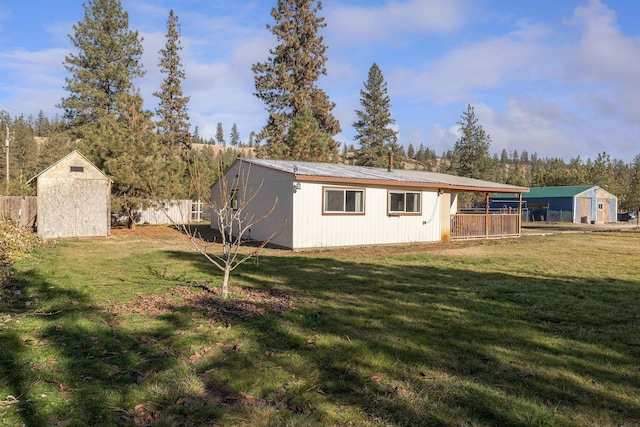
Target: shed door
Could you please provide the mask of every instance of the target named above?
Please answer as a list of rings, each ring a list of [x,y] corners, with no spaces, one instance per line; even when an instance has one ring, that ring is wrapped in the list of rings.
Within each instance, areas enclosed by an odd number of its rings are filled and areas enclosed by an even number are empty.
[[[611,208],[611,203],[609,199],[604,199],[598,198],[597,201],[598,206],[597,207],[597,222],[602,223],[611,222],[611,214],[610,216]]]
[[[578,215],[577,220],[581,223],[590,223],[592,219],[591,210],[591,198],[579,197],[577,198],[578,204]]]

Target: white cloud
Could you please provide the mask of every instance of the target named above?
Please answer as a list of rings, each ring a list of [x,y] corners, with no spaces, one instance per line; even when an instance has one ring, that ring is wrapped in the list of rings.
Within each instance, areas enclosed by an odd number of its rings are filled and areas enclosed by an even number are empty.
[[[326,8],[326,21],[330,30],[327,37],[333,42],[349,44],[379,42],[390,44],[397,40],[412,35],[428,33],[446,33],[459,29],[466,19],[466,9],[460,0],[407,0],[405,1],[387,1],[382,6],[376,7],[370,5],[364,6],[340,6],[338,1],[333,1]]]
[[[583,33],[580,44],[574,48],[574,64],[568,64],[571,75],[577,76],[590,82],[614,83],[618,85],[632,85],[638,88],[638,75],[640,75],[640,39],[626,36],[622,34],[618,25],[616,13],[604,5],[598,0],[589,0],[585,6],[581,6],[575,9],[573,17],[566,22],[570,26],[578,27]]]
[[[538,26],[528,26],[501,37],[495,37],[462,46],[452,50],[442,57],[424,64],[421,71],[414,68],[399,68],[391,76],[389,86],[397,88],[399,95],[427,99],[438,104],[443,104],[469,100],[478,91],[491,89],[522,81],[547,78],[556,74],[554,63],[555,54],[553,49],[543,43],[549,33],[545,28]]]

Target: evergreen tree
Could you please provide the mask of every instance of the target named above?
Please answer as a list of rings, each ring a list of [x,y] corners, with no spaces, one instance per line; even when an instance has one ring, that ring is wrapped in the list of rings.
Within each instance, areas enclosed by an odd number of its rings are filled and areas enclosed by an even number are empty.
[[[76,50],[76,54],[71,54],[65,58],[65,67],[71,76],[66,78],[66,89],[69,93],[68,97],[62,99],[60,106],[65,110],[65,116],[72,125],[82,125],[96,122],[101,118],[114,112],[119,99],[132,89],[132,78],[144,76],[140,60],[142,53],[142,41],[137,32],[129,31],[128,14],[123,11],[119,0],[89,0],[84,6],[85,11],[84,19],[73,26],[74,34],[69,36]]]
[[[508,164],[509,159],[508,158],[508,154],[505,148],[501,151],[500,164],[502,168],[506,168]]]
[[[75,145],[72,138],[69,134],[69,132],[57,132],[48,137],[46,143],[43,143],[39,151],[38,160],[38,169],[39,171],[43,170],[73,151]]]
[[[415,154],[415,149],[412,143],[410,143],[407,149],[407,157],[412,158],[410,159],[415,159],[416,153]]]
[[[159,143],[156,135],[153,131],[153,124],[150,112],[142,110],[142,98],[136,93],[121,98],[117,106],[118,115],[113,114],[103,118],[87,132],[85,144],[90,148],[100,149],[101,167],[113,181],[112,190],[112,204],[115,212],[122,210],[128,215],[130,228],[135,227],[135,217],[140,208],[157,202],[181,197],[180,183],[175,180],[175,176],[184,176],[184,163],[166,153],[167,148]]]
[[[223,127],[221,121],[217,123],[215,140],[217,144],[217,145],[224,146],[226,146],[226,140],[225,142]]]
[[[44,113],[41,109],[38,114],[37,118],[34,124],[34,130],[35,136],[40,137],[47,137],[51,135],[51,125],[48,118],[44,114]]]
[[[276,24],[267,26],[278,42],[277,48],[269,50],[271,55],[266,62],[254,64],[252,68],[255,80],[256,96],[265,103],[269,116],[267,123],[257,137],[265,142],[262,153],[268,157],[281,158],[292,158],[292,148],[287,145],[288,131],[292,124],[293,119],[301,114],[305,107],[309,107],[321,131],[330,137],[326,141],[330,159],[336,158],[338,143],[331,138],[340,132],[340,124],[331,113],[335,105],[329,99],[325,92],[319,88],[316,83],[319,77],[326,74],[326,47],[317,32],[326,26],[324,18],[317,16],[322,7],[321,2],[313,0],[278,0],[277,7],[272,9],[271,14]]]
[[[461,135],[454,145],[452,168],[459,176],[481,179],[489,179],[493,178],[495,173],[492,160],[489,154],[489,149],[491,142],[490,136],[486,134],[475,115],[473,106],[468,103],[467,110],[461,115],[461,119],[458,123]]]
[[[230,142],[231,146],[236,147],[242,146],[241,145],[240,136],[236,123],[234,123],[231,130],[230,137]]]
[[[33,131],[26,119],[21,115],[13,121],[9,128],[11,133],[9,154],[10,160],[10,180],[12,181],[15,195],[25,195],[23,186],[25,182],[38,173],[37,155],[38,149],[34,136]]]
[[[390,127],[396,122],[391,116],[390,107],[390,99],[387,93],[387,86],[379,67],[374,63],[370,68],[367,80],[364,84],[364,89],[360,91],[361,98],[360,103],[362,110],[355,110],[358,120],[352,124],[356,131],[355,140],[359,141],[360,147],[356,153],[356,164],[366,166],[374,166],[383,167],[388,165],[388,155],[391,151],[394,155],[394,162],[398,164],[401,160],[397,144],[397,132]]]
[[[638,216],[638,220],[640,220],[640,154],[637,154],[634,159],[630,166],[630,176],[629,193],[627,205],[630,210],[635,211]]]
[[[427,160],[425,150],[424,144],[421,142],[415,156],[415,159],[419,162],[423,163]]]
[[[182,89],[182,82],[185,78],[185,74],[182,68],[179,52],[182,48],[180,41],[180,28],[177,16],[170,10],[167,26],[166,43],[165,48],[160,50],[160,70],[165,76],[161,86],[161,91],[153,93],[159,100],[159,105],[155,112],[159,118],[157,124],[160,142],[170,148],[170,151],[180,150],[182,157],[186,158],[188,151],[191,147],[191,139],[189,133],[189,118],[187,107],[190,97],[184,96]]]
[[[519,186],[528,187],[529,184],[525,176],[523,171],[520,167],[516,166],[513,172],[509,174],[509,176],[506,180],[506,184]]]
[[[305,161],[325,162],[330,160],[329,144],[330,136],[321,130],[310,108],[307,107],[302,110],[300,114],[294,118],[285,141],[290,148],[290,158]]]
[[[613,187],[614,182],[614,171],[610,156],[605,152],[603,152],[598,154],[596,159],[588,170],[588,179],[590,185],[596,185],[604,189],[608,190]]]

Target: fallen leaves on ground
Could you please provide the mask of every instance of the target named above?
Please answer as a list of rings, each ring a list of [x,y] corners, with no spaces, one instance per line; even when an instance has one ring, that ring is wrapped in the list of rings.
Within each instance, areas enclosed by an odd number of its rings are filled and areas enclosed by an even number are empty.
[[[263,316],[268,313],[281,314],[293,307],[292,299],[289,295],[273,290],[265,290],[239,286],[233,287],[233,296],[228,300],[222,300],[218,295],[217,289],[210,289],[209,292],[204,292],[195,285],[191,286],[174,286],[170,291],[163,294],[148,294],[138,293],[136,299],[121,305],[113,305],[109,311],[116,316],[136,314],[149,318],[153,318],[181,310],[187,309],[200,311],[215,322],[226,322],[229,327],[233,323],[237,323]]]
[[[127,422],[139,427],[151,427],[160,415],[160,410],[154,407],[152,403],[149,402],[136,405],[133,409],[126,412],[122,417],[123,421]]]
[[[369,378],[371,380],[369,381],[375,382],[377,383],[382,381],[383,377],[383,375],[381,374],[377,374],[375,375],[374,375]]]

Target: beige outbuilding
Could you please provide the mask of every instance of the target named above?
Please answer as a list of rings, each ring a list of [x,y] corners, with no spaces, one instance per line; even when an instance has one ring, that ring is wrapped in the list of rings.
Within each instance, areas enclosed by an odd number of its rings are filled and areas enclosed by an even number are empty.
[[[37,233],[44,238],[88,237],[105,236],[110,236],[111,207],[110,198],[112,180],[107,176],[82,154],[77,151],[73,151],[29,180],[28,184],[35,182],[37,189],[37,218],[36,223]]]

